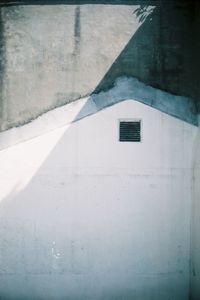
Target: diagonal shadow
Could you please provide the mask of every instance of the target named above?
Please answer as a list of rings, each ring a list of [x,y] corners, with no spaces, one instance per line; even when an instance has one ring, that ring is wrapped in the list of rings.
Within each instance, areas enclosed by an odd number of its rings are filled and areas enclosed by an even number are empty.
[[[97,118],[93,124],[84,119],[81,127],[82,133],[78,131],[78,122],[72,124],[70,128],[64,130],[64,134],[44,160],[31,180],[20,191],[16,185],[12,192],[0,204],[1,258],[1,268],[0,295],[1,299],[28,299],[40,299],[41,295],[45,299],[98,299],[100,294],[102,299],[108,300],[115,299],[149,299],[149,294],[154,299],[175,299],[174,291],[179,290],[178,299],[184,299],[187,292],[187,270],[181,271],[173,264],[177,259],[177,250],[172,242],[168,244],[162,232],[166,225],[170,234],[174,229],[173,219],[170,223],[164,208],[162,212],[164,218],[151,220],[150,207],[146,205],[145,212],[141,213],[140,201],[135,198],[136,189],[142,199],[143,183],[136,175],[130,184],[129,178],[123,177],[124,171],[133,167],[119,151],[113,161],[114,183],[107,169],[103,170],[100,162],[110,161],[113,157],[112,141],[109,136],[106,141],[98,133],[105,132],[110,125],[109,120],[102,125]],[[140,47],[147,47],[146,39],[140,35],[151,34],[151,45],[148,56],[152,54],[158,46],[153,44],[160,39],[154,35],[151,27],[157,15],[155,11],[151,16],[147,17],[139,30],[127,45],[122,53],[98,86],[95,91],[109,88],[117,76],[121,76],[120,60],[123,62],[128,73],[127,50],[130,55],[129,60],[140,56]],[[41,137],[27,144],[18,145],[19,159],[22,165],[29,164],[31,169],[37,161],[37,154],[44,150],[45,138]],[[150,189],[147,198],[147,205],[156,195]],[[164,269],[159,267],[157,261],[158,257],[166,263]],[[128,187],[132,186],[132,193],[125,197],[124,193]],[[146,185],[151,185],[151,176],[145,175]],[[145,156],[141,155],[135,158],[140,165]],[[146,216],[153,222],[152,227],[146,222]],[[171,146],[167,145],[174,155],[180,155],[178,151],[173,152]],[[148,158],[150,162],[157,155],[151,154]],[[160,233],[161,240],[155,239],[156,233]],[[134,204],[138,204],[138,210],[135,214]],[[183,267],[180,257],[178,268]],[[14,163],[15,167],[18,156],[14,156]],[[184,226],[180,221],[180,226],[184,232]],[[159,251],[162,244],[165,251]],[[145,238],[141,240],[141,231]],[[147,275],[147,269],[153,273]],[[127,157],[134,157],[133,152]],[[135,71],[133,67],[129,76]],[[79,113],[75,119],[81,118]],[[134,233],[130,232],[130,228],[134,229]],[[50,146],[46,143],[47,151]]]
[[[150,14],[147,13],[148,9],[148,5],[142,5],[134,11],[140,22],[145,21],[138,29],[124,48],[92,93],[87,103],[77,116],[75,120],[80,119],[96,110],[99,110],[128,98],[133,98],[173,116],[181,119],[187,122],[197,125],[197,106],[195,101],[189,98],[194,96],[193,89],[191,85],[192,80],[191,73],[193,69],[193,52],[190,46],[192,42],[188,40],[192,31],[192,9],[188,1],[180,2],[158,2],[156,8],[151,10]],[[132,92],[118,90],[118,96],[112,94],[109,90],[115,88],[118,84],[117,79],[122,78],[135,78],[139,80],[135,87],[132,82]],[[166,92],[166,93],[162,95],[152,90],[153,96],[153,100],[151,94],[151,90],[143,93],[140,92],[145,87],[143,83],[147,85]],[[182,26],[185,24],[191,24],[191,27]],[[169,99],[172,97],[167,92],[174,95],[174,99]],[[177,95],[186,95],[182,99]]]
[[[133,12],[142,24],[133,36],[97,86],[92,93],[88,102],[75,120],[82,118],[86,114],[90,114],[91,103],[94,104],[96,110],[103,107],[101,97],[94,101],[92,95],[100,94],[102,91],[106,91],[115,86],[116,79],[124,76],[128,78],[134,77],[143,83],[161,90],[170,92],[175,95],[184,95],[187,97],[193,96],[193,90],[191,80],[191,67],[194,63],[190,46],[193,43],[189,40],[191,27],[181,26],[184,24],[190,24],[189,20],[191,17],[191,3],[187,1],[148,1],[105,1],[105,4],[134,5],[140,4],[140,8]],[[168,101],[172,104],[167,104],[167,96],[162,99],[142,99],[136,97],[136,99],[181,119],[189,122],[193,124],[197,124],[196,111],[196,104],[188,99],[184,99],[183,104],[179,105],[181,102],[179,98],[175,101]],[[59,4],[99,4],[103,1],[63,1]],[[28,1],[23,4],[51,4],[58,4],[58,2],[52,1]],[[145,14],[148,6],[156,4],[156,8],[151,13],[151,15]],[[74,91],[68,96],[76,100],[79,95]],[[10,1],[9,3],[13,5],[22,4],[22,1]],[[124,100],[125,95],[121,95],[117,101]],[[190,112],[187,117],[186,109]],[[76,80],[73,77],[73,85]],[[63,100],[61,95],[61,102],[67,100]],[[75,31],[75,36],[79,33]]]
[[[182,27],[186,20],[189,22],[192,10],[187,1],[175,2],[157,2],[157,6],[152,10],[152,6],[156,1],[142,1],[139,7],[133,11],[141,24],[130,40],[91,94],[86,102],[80,109],[76,116],[73,114],[74,121],[95,113],[104,108],[127,99],[133,99],[153,107],[173,116],[195,125],[198,123],[196,111],[197,111],[196,104],[192,99],[185,97],[173,96],[167,93],[157,90],[168,91],[180,95],[184,94],[189,95],[194,89],[191,88],[192,79],[191,71],[194,64],[194,58],[192,58],[193,63],[190,63],[190,59],[193,54],[190,48],[192,43],[188,43],[187,38],[185,41],[185,35],[192,36],[190,27]],[[67,123],[65,119],[55,126],[62,126]],[[78,29],[75,28],[75,34],[79,34]],[[12,131],[10,141],[15,133]],[[138,3],[138,1],[132,1],[132,4]],[[67,122],[72,122],[71,117]],[[153,90],[151,86],[158,88]],[[144,83],[150,85],[148,88]],[[122,83],[122,87],[117,83]],[[28,126],[26,131],[28,134]],[[73,81],[76,82],[76,77]]]

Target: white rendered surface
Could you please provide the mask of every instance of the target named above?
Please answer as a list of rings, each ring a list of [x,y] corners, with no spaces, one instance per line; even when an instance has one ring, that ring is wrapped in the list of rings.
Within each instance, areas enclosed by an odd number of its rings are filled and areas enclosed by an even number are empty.
[[[0,175],[1,181],[0,200],[0,294],[3,299],[75,299],[100,300],[110,299],[167,300],[188,299],[189,285],[190,235],[190,209],[192,193],[192,147],[198,128],[135,101],[127,100],[74,123],[4,150],[0,151]],[[118,121],[126,119],[142,119],[142,143],[119,143],[118,138]]]

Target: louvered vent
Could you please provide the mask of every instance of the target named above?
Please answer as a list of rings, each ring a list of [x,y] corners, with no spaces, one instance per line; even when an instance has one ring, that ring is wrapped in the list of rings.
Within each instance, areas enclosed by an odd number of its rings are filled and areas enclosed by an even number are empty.
[[[141,140],[141,122],[139,121],[120,121],[120,125],[119,132],[120,130],[119,137],[120,142],[140,142]]]

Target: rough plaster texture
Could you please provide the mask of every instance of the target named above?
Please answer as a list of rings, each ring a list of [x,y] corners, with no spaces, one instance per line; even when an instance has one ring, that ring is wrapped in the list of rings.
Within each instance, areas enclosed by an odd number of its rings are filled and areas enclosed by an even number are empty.
[[[87,95],[111,88],[118,77],[122,76],[135,77],[147,84],[178,95],[192,96],[190,92],[194,90],[191,81],[191,55],[190,46],[192,45],[191,12],[187,5],[187,1],[142,1],[140,6],[138,1],[134,1],[130,4],[119,2],[117,6],[111,1],[104,1],[104,5],[95,0],[95,4],[87,4],[86,0],[83,5],[68,5],[66,0],[64,5],[15,5],[1,8],[0,36],[1,42],[1,76],[0,80],[1,88],[1,130],[26,123],[52,108],[62,105]]]
[[[197,127],[170,116],[136,101],[127,100],[99,112],[91,116],[36,138],[1,151],[0,156],[0,237],[0,295],[1,299],[43,299],[110,300],[114,299],[163,300],[188,300],[189,288],[190,236],[190,213],[192,177],[192,147],[198,131]],[[142,120],[142,143],[119,143],[118,138],[119,119],[134,118]],[[54,120],[41,117],[41,122],[54,122]],[[21,128],[16,129],[16,137]]]
[[[193,196],[192,215],[192,229],[191,234],[192,232],[191,247],[191,299],[194,300],[198,300],[200,297],[200,233],[199,235],[200,227],[200,172],[200,127],[198,130],[198,134],[195,141],[194,148],[194,162],[193,160],[194,170],[193,176],[194,184]]]
[[[8,8],[3,8],[3,13],[4,31],[6,47],[6,78],[4,99],[7,104],[5,111],[5,118],[8,122],[13,120],[14,124],[22,123],[27,120],[31,119],[45,111],[73,100],[90,93],[97,85],[111,65],[123,49],[139,26],[137,19],[133,15],[133,11],[134,7],[124,6],[106,6],[102,5],[92,6],[78,6],[74,5],[66,6],[58,5],[60,6],[19,6]]]

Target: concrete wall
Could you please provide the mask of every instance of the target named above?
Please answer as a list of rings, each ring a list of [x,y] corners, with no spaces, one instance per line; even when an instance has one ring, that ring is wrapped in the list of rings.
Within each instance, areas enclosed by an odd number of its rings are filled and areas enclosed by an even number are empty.
[[[196,138],[193,150],[193,165],[194,169],[193,178],[194,182],[193,183],[194,188],[193,193],[192,211],[191,242],[191,299],[196,300],[200,299],[200,234],[199,236],[200,228],[200,185],[200,127],[198,130],[198,134]],[[200,66],[199,54],[200,48],[200,42],[199,38],[200,32],[200,3],[196,0],[196,21],[194,25],[196,32],[195,37],[196,35],[196,42],[194,45],[195,54],[194,57],[196,64],[196,66],[193,71],[194,83],[194,89],[196,89],[196,93],[200,96],[200,78],[199,74]]]
[[[194,146],[194,163],[193,161],[194,169],[193,177],[194,181],[193,201],[192,206],[192,228],[191,235],[192,233],[191,240],[191,299],[194,300],[198,300],[200,297],[200,234],[199,236],[200,228],[200,203],[199,199],[200,191],[200,155],[199,157],[200,149],[200,128],[199,128],[197,137],[196,138]]]
[[[1,299],[68,299],[109,300],[113,299],[164,300],[188,300],[189,290],[190,233],[190,208],[192,193],[192,148],[197,132],[196,127],[133,100],[127,100],[81,120],[36,138],[9,148],[0,152],[0,194],[1,198],[0,207],[0,295]],[[119,143],[118,138],[118,123],[121,118],[138,118],[142,120],[142,143]],[[44,122],[55,121],[43,118]],[[17,128],[16,133],[21,132],[22,128]]]
[[[157,1],[116,1],[104,1],[104,5],[99,1],[84,1],[84,5],[80,5],[81,1],[65,2],[66,5],[22,5],[0,6],[1,12],[0,32],[1,76],[0,80],[1,90],[1,120],[0,125],[2,130],[28,122],[46,111],[84,96],[110,88],[119,76],[133,76],[147,84],[180,95],[193,96],[191,76],[192,53],[190,48],[192,44],[192,11],[187,1]]]

